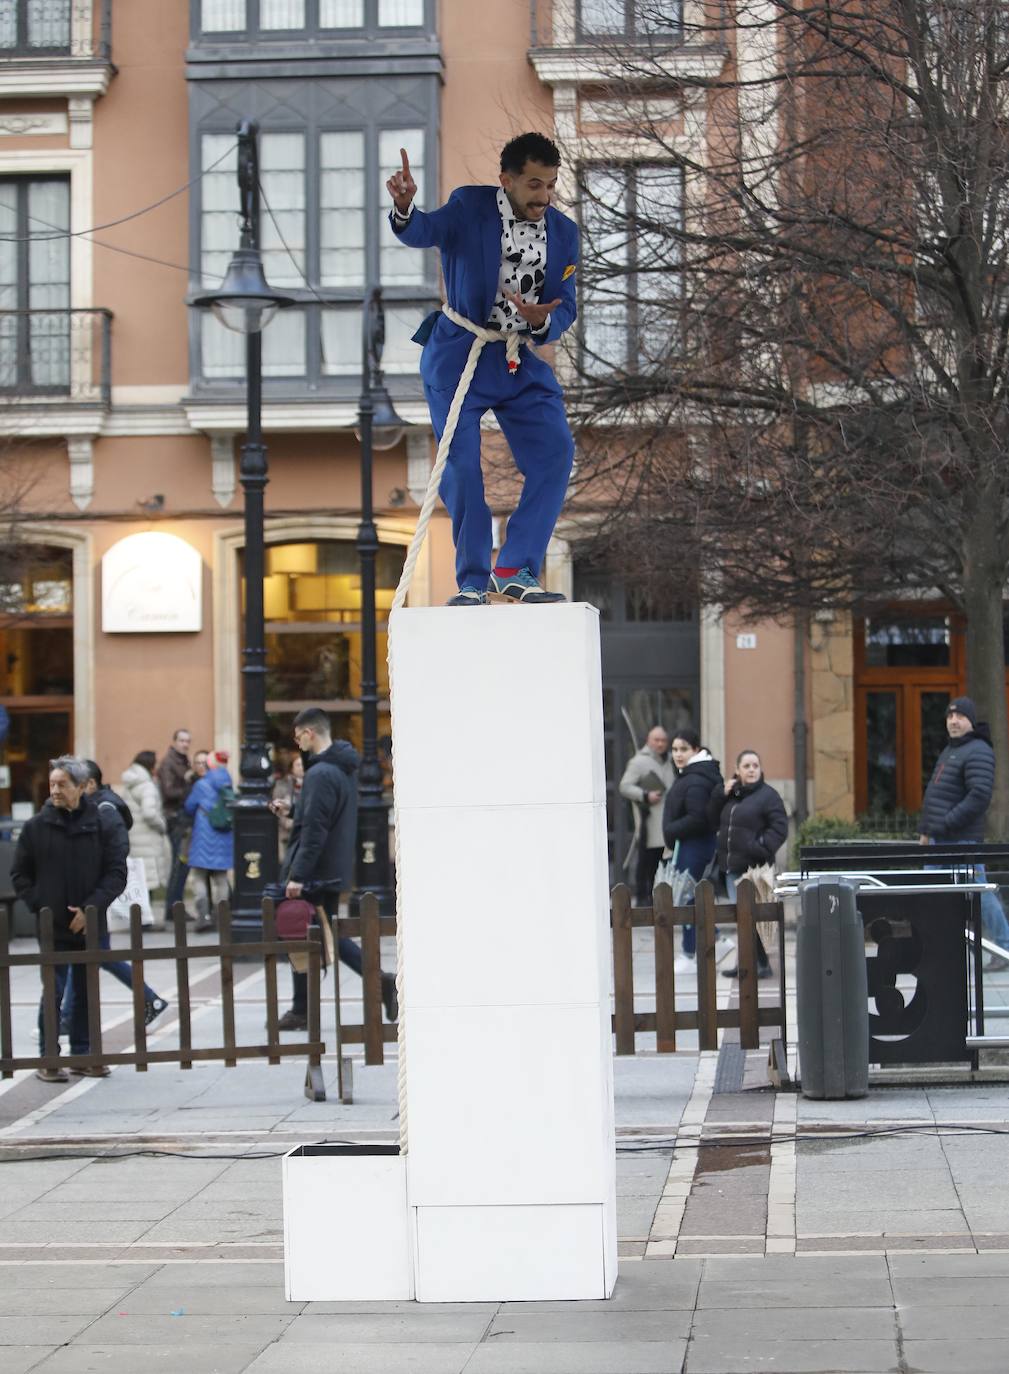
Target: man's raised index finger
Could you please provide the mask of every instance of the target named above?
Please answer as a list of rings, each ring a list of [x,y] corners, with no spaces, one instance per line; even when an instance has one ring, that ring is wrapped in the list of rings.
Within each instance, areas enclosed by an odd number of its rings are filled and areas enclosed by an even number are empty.
[[[410,169],[407,151],[405,148],[401,148],[402,170],[404,176],[409,177],[410,175]]]

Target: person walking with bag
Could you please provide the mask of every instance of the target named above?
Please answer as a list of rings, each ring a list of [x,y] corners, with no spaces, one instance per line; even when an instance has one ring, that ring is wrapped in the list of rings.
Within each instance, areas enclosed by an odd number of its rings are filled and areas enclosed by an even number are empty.
[[[194,928],[196,932],[215,929],[214,915],[218,903],[229,899],[229,870],[233,867],[234,851],[231,814],[228,804],[234,797],[234,790],[227,764],[229,756],[227,751],[219,750],[208,754],[206,774],[195,782],[184,802],[184,810],[194,818],[188,854],[189,867],[197,886],[210,885],[211,912],[207,919],[201,919]]]
[[[159,788],[154,776],[156,754],[146,749],[137,753],[129,767],[121,774],[121,784],[126,802],[134,821],[130,833],[130,855],[143,863],[149,891],[169,883],[172,865],[172,854],[168,833],[168,825]]]
[[[725,875],[727,893],[730,901],[735,902],[737,885],[745,876],[754,881],[765,876],[757,871],[770,867],[772,874],[776,853],[787,837],[788,829],[787,813],[781,795],[764,780],[760,758],[756,751],[748,749],[737,755],[735,774],[722,784],[713,788],[709,802],[708,814],[711,825],[717,828],[717,851],[719,867]],[[773,976],[769,960],[759,933],[755,933],[758,971],[758,979]],[[724,977],[738,978],[738,950],[736,966],[722,971]]]
[[[693,904],[693,884],[700,881],[715,852],[715,831],[708,818],[708,803],[714,787],[724,785],[719,764],[701,744],[699,734],[689,726],[677,731],[672,742],[671,755],[677,775],[665,797],[662,820],[662,830],[668,856],[663,858],[657,874],[658,881],[670,881],[675,896],[679,887],[689,887],[689,897],[682,895],[680,905]],[[692,960],[696,952],[696,927],[685,924],[682,936],[682,953]],[[677,882],[677,875],[684,875],[692,881],[684,885]]]
[[[638,806],[640,812],[635,836],[637,901],[642,906],[650,903],[656,873],[663,849],[662,821],[663,799],[674,779],[674,767],[668,756],[669,736],[660,724],[649,730],[645,745],[629,759],[619,785],[620,795]]]

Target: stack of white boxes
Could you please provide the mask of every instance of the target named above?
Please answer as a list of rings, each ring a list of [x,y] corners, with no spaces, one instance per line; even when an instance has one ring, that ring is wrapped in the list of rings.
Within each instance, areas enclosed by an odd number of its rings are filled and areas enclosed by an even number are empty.
[[[403,1242],[408,1249],[414,1292],[370,1292],[373,1297],[416,1296],[421,1302],[598,1298],[611,1294],[616,1277],[615,1163],[610,1016],[609,910],[598,614],[591,606],[565,606],[411,609],[394,614],[392,638],[395,767],[405,978],[406,1076],[409,1140],[405,1169]],[[373,1244],[389,1258],[390,1228],[368,1240],[367,1203],[359,1226],[317,1217],[329,1247],[347,1251],[330,1270],[361,1274],[350,1251]],[[337,1160],[334,1185],[345,1198],[353,1160]],[[326,1297],[369,1296],[343,1286]]]

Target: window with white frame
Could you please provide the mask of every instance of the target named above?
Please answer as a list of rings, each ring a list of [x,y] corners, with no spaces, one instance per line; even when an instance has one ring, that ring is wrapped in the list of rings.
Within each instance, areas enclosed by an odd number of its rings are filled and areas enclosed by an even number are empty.
[[[28,54],[69,53],[71,49],[71,0],[0,0],[0,51],[11,51]]]
[[[0,390],[8,392],[65,392],[70,386],[70,189],[67,177],[24,177],[0,178]]]
[[[369,283],[380,283],[385,291],[386,339],[383,366],[389,374],[417,374],[420,351],[410,338],[435,297],[430,256],[399,244],[388,230],[384,178],[400,161],[399,149],[406,147],[418,188],[417,205],[424,205],[425,130],[409,127],[378,130],[365,128],[260,133],[261,237],[264,272],[271,285],[294,294],[300,305],[278,313],[263,333],[263,378],[316,379],[359,376],[361,357],[362,303]],[[215,132],[201,135],[202,182],[201,269],[204,287],[213,288],[221,282],[239,238],[235,135]],[[223,327],[211,314],[200,319],[201,376],[210,383],[243,376],[244,346],[241,337]]]
[[[588,38],[614,36],[626,38],[643,37],[679,36],[682,31],[682,0],[577,0],[577,24],[579,36]]]
[[[427,23],[426,0],[201,0],[199,15],[201,35],[262,36],[272,38],[302,34],[336,35],[362,31],[421,28]]]
[[[633,166],[590,168],[582,174],[582,255],[580,316],[583,367],[590,375],[648,371],[679,350],[682,248],[680,238],[683,208],[682,172],[670,165],[645,164]]]

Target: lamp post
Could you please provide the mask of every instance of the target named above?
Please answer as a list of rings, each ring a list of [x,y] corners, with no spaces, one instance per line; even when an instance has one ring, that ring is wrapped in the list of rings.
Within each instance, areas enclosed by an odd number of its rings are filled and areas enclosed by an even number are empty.
[[[378,709],[376,599],[376,559],[379,547],[373,514],[373,451],[393,448],[403,436],[404,423],[395,411],[381,375],[381,358],[386,334],[380,287],[370,287],[366,295],[362,329],[362,388],[360,397],[358,434],[361,445],[361,519],[356,542],[361,576],[361,662],[362,761],[359,773],[358,838],[355,887],[350,900],[351,912],[356,912],[364,895],[373,892],[384,915],[394,912],[395,900],[390,881],[388,837],[388,813],[377,746]]]
[[[264,567],[264,494],[268,479],[267,451],[262,435],[262,330],[278,309],[294,305],[296,300],[270,289],[263,272],[259,234],[258,124],[244,119],[238,126],[238,182],[240,197],[240,241],[220,288],[190,296],[191,306],[210,309],[225,326],[246,336],[247,427],[240,458],[240,478],[244,501],[245,569],[245,603],[242,679],[244,688],[243,729],[238,796],[233,812],[234,868],[233,933],[237,939],[256,940],[261,929],[261,902],[264,885],[277,879],[278,851],[276,819],[269,808],[272,793],[271,768],[266,742],[266,681],[263,589]]]

